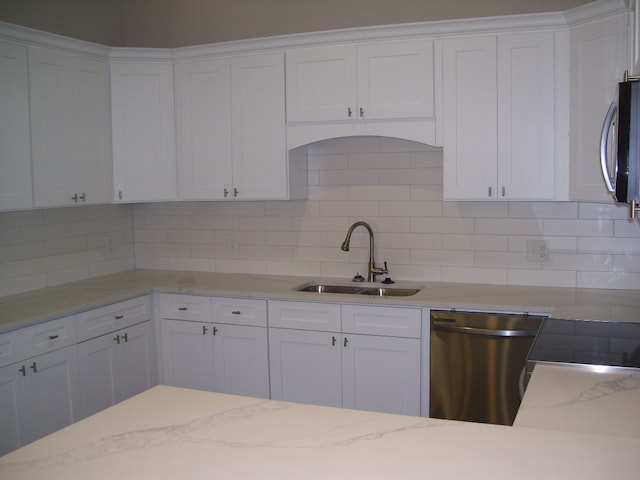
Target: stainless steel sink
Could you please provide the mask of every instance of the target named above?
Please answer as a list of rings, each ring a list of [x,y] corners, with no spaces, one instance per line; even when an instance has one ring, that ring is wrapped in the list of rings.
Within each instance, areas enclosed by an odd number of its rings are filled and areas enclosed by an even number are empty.
[[[351,284],[333,284],[312,282],[306,283],[295,288],[296,291],[306,292],[344,294],[378,296],[382,297],[389,296],[411,296],[421,291],[423,287],[391,286],[373,286],[370,284],[363,285]]]

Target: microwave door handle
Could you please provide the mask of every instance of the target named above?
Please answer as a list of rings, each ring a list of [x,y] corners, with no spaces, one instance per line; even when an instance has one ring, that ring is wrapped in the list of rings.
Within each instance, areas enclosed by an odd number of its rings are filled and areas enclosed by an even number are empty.
[[[611,174],[609,167],[608,150],[610,133],[614,123],[617,110],[617,105],[614,101],[610,106],[605,117],[601,134],[600,145],[600,156],[602,173],[608,190],[612,194],[615,189],[612,180],[613,176]]]

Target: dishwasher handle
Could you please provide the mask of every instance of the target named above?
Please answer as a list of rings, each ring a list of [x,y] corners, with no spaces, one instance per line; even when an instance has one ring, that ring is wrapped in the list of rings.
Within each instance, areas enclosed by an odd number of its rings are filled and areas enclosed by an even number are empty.
[[[535,337],[537,333],[537,330],[526,330],[504,329],[489,329],[473,327],[453,325],[450,323],[440,323],[432,322],[432,330],[460,333],[472,335],[494,336],[503,337]]]

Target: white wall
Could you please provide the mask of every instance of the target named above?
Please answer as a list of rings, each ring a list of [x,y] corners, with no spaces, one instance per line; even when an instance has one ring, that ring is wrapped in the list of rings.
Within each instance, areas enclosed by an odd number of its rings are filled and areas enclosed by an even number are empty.
[[[97,206],[45,209],[21,212],[0,213],[0,297],[8,295],[130,269],[134,267],[133,244],[132,209],[129,205]]]
[[[363,228],[355,230],[350,253],[341,251],[339,246],[353,221],[364,220],[371,224],[376,234],[376,262],[387,260],[392,278],[409,280],[609,288],[640,288],[640,221],[627,221],[627,207],[612,204],[504,202],[442,202],[442,151],[415,143],[387,138],[356,138],[325,141],[310,147],[309,170],[310,191],[308,200],[287,202],[201,202],[134,205],[136,267],[143,268],[350,277],[357,272],[365,274],[368,257],[368,238]],[[526,261],[525,242],[531,238],[549,240],[550,255],[544,263]]]

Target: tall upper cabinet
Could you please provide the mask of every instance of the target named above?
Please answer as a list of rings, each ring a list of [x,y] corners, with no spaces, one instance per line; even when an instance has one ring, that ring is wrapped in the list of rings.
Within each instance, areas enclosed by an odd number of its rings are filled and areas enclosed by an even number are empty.
[[[109,202],[111,195],[111,152],[108,66],[106,60],[78,53],[57,50],[52,48],[29,47],[29,77],[34,206],[40,207]]]
[[[13,210],[29,208],[33,206],[31,175],[31,148],[30,141],[27,48],[24,46],[2,41],[0,45],[0,103],[0,172],[0,210]]]
[[[451,38],[442,40],[443,136],[443,167],[444,198],[451,200],[552,200],[555,196],[555,157],[557,124],[556,113],[557,87],[555,32],[534,32],[530,33]]]
[[[285,113],[284,54],[280,52],[262,54],[215,57],[177,62],[175,67],[176,123],[178,166],[178,194],[180,199],[203,200],[287,199],[293,197],[289,182],[289,168],[296,158],[288,158],[286,146]]]
[[[628,16],[623,1],[599,3],[593,7],[589,6],[568,12],[567,16],[570,23],[570,75],[571,79],[570,154],[571,171],[570,182],[570,199],[580,201],[611,202],[611,198],[606,189],[600,166],[600,138],[603,122],[610,103],[616,99],[618,82],[622,81],[624,73],[628,66],[627,46]]]
[[[114,202],[126,202],[163,201],[175,199],[175,158],[173,90],[173,68],[169,59],[139,59],[134,51],[129,58],[129,53],[117,50],[110,61],[111,83],[111,101],[113,128],[112,138],[113,144]],[[148,54],[142,51],[141,56]]]

